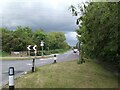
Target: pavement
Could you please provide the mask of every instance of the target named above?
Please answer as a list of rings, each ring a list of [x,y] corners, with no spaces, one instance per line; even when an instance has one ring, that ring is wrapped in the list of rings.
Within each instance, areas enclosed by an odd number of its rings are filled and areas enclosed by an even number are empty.
[[[16,78],[22,75],[22,74],[26,74],[27,72],[31,70],[32,66],[32,59],[30,60],[3,60],[2,63],[2,82],[0,81],[1,84],[4,85],[8,83],[8,71],[9,67],[14,67],[15,71],[15,78]],[[77,53],[73,53],[72,49],[71,51],[65,52],[67,53],[57,55],[57,62],[62,62],[69,61],[74,59],[78,59],[78,54]],[[52,64],[54,60],[53,57],[49,57],[51,58],[44,58],[36,59],[35,62],[35,66],[38,67],[48,64]]]

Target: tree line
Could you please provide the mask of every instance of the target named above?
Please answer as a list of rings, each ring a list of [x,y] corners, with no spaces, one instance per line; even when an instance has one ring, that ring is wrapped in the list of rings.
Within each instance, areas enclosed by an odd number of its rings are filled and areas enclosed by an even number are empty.
[[[73,16],[76,16],[80,17],[76,20],[76,24],[80,27],[75,31],[82,37],[78,37],[79,41],[82,42],[83,42],[82,49],[83,47],[84,55],[85,57],[94,58],[94,59],[106,61],[111,62],[118,65],[120,67],[120,33],[118,29],[119,29],[120,24],[119,15],[120,17],[119,8],[119,2],[88,2],[90,3],[79,4],[78,7],[72,6],[71,4],[71,9]]]
[[[6,28],[0,28],[0,30],[2,33],[2,51],[8,52],[15,51],[27,51],[27,46],[30,45],[37,45],[37,49],[40,50],[41,50],[40,43],[42,41],[44,41],[44,50],[50,50],[61,49],[65,50],[70,48],[70,46],[66,43],[66,39],[64,33],[62,32],[50,32],[46,33],[45,31],[41,29],[33,30],[29,27],[27,27],[17,26],[16,30],[10,30]]]

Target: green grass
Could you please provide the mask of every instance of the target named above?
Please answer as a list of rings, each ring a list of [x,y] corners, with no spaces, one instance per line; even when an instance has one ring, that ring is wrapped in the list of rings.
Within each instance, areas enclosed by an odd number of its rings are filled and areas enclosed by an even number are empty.
[[[54,50],[44,51],[44,55],[57,54],[62,54],[70,50],[71,49],[56,49]],[[40,53],[39,51],[37,55],[40,55],[41,57],[42,52],[40,50]],[[34,55],[34,53],[31,54]]]
[[[31,73],[24,75],[21,77],[16,79],[15,82],[15,87],[18,88],[117,88],[118,86],[118,80],[117,76],[112,73],[113,72],[108,71],[105,69],[100,65],[93,61],[87,60],[85,64],[77,64],[76,61],[75,59],[74,61],[58,63],[49,65],[42,66],[44,67],[37,68],[35,73]],[[9,86],[4,86],[7,87]]]
[[[0,57],[10,56],[9,55],[9,54],[5,52],[1,51],[0,52]]]
[[[35,57],[33,56],[29,57],[30,56],[26,57],[28,56],[24,57],[14,56],[12,56],[5,52],[0,51],[0,58],[3,58],[1,59],[0,60],[31,60],[31,59]],[[45,55],[41,58],[45,58],[54,57],[52,56],[47,56],[53,53],[60,54],[62,54],[68,51],[69,50],[65,50],[61,49],[62,50],[58,49],[54,51],[53,49],[52,52],[47,55]],[[38,59],[42,57],[40,56],[36,56],[37,59],[38,57]],[[32,54],[34,55],[34,53]]]
[[[8,56],[10,57],[1,57],[2,59],[0,60],[30,60],[34,58],[35,58],[35,56],[25,57],[12,57]],[[36,59],[45,58],[49,58],[54,56],[42,56],[44,57],[40,56],[36,56]]]

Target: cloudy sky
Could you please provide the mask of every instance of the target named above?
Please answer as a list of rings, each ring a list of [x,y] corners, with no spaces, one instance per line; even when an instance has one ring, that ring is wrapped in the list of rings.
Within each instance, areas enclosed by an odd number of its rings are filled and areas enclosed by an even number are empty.
[[[1,22],[0,27],[6,27],[10,29],[15,29],[15,27],[20,25],[21,26],[30,26],[33,30],[41,28],[45,30],[46,32],[57,31],[59,32],[60,31],[64,32],[67,40],[66,41],[71,45],[75,45],[77,41],[75,29],[78,27],[75,25],[75,21],[77,17],[72,16],[70,10],[68,10],[69,6],[72,5],[78,6],[76,5],[79,3],[87,1],[85,0],[18,0],[0,0],[0,20],[2,23]]]

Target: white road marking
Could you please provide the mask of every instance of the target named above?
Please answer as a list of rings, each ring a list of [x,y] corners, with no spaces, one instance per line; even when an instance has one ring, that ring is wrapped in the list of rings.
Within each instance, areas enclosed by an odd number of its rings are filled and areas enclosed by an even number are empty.
[[[27,65],[31,65],[33,64],[27,63]]]
[[[43,64],[48,63],[46,62],[40,62]]]
[[[51,56],[57,55],[61,55],[59,54],[51,54]]]
[[[47,59],[39,59],[42,60],[50,60],[54,58],[49,58]]]
[[[24,74],[27,74],[27,72],[24,72]]]
[[[77,55],[79,55],[79,52],[77,52]]]
[[[4,73],[8,73],[8,71],[4,71],[6,72],[1,72]]]

